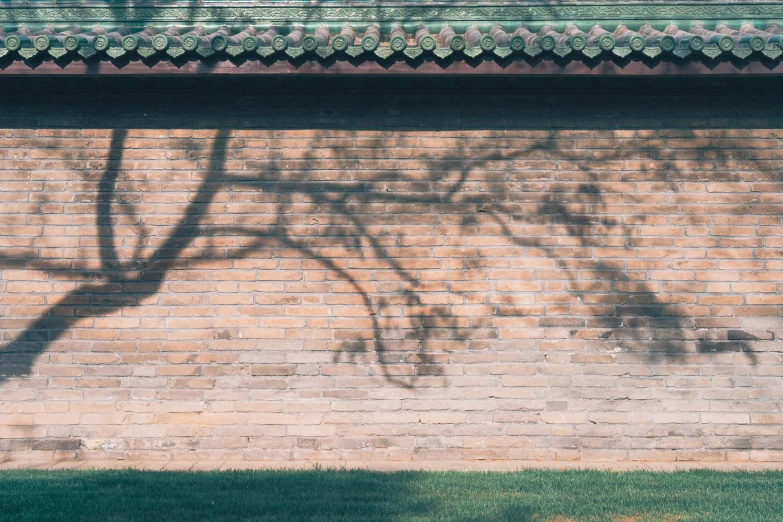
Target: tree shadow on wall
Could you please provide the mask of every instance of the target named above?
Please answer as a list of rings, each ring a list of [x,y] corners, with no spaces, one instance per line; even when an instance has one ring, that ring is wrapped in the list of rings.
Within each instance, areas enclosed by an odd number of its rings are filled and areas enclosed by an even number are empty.
[[[255,173],[227,169],[227,161],[234,150],[234,131],[218,130],[210,150],[191,140],[188,150],[189,157],[208,161],[195,190],[167,233],[145,229],[139,195],[130,179],[124,179],[122,166],[127,130],[114,129],[107,159],[93,201],[100,261],[31,259],[0,253],[0,266],[38,270],[82,281],[0,350],[0,381],[29,374],[35,360],[81,320],[109,315],[144,304],[144,300],[159,293],[172,272],[186,270],[200,259],[253,257],[260,249],[287,249],[324,267],[334,279],[348,283],[366,311],[361,328],[347,329],[332,344],[335,362],[376,363],[385,381],[397,386],[416,386],[421,378],[444,375],[448,342],[469,342],[477,350],[502,341],[495,318],[536,317],[538,327],[551,329],[551,342],[587,341],[593,350],[643,351],[651,360],[700,352],[749,351],[754,334],[699,327],[688,313],[687,291],[662,292],[645,274],[656,266],[629,266],[624,256],[640,246],[638,226],[659,224],[653,215],[636,214],[631,222],[621,219],[642,194],[630,195],[608,189],[608,184],[623,181],[621,172],[589,169],[585,164],[591,153],[551,130],[545,139],[496,138],[487,150],[466,149],[462,139],[454,139],[452,148],[416,151],[424,172],[339,170],[332,179],[320,177],[305,166],[299,174],[285,178],[290,160],[260,158]],[[497,301],[480,303],[493,309],[489,317],[455,314],[453,305],[469,304],[471,292],[421,277],[421,270],[444,267],[396,256],[394,250],[406,244],[407,229],[421,223],[431,229],[452,227],[450,237],[469,238],[492,237],[491,242],[451,245],[461,256],[460,272],[489,270],[500,249],[511,262],[506,269],[528,273],[526,289],[497,294]],[[265,195],[275,216],[263,224],[242,214],[233,215],[230,223],[210,223],[208,207],[218,201],[218,195],[238,191]],[[352,268],[363,258],[381,262],[397,282],[388,288],[360,279]],[[657,184],[656,192],[677,194],[683,181],[671,160],[665,170],[650,169],[641,182]],[[546,257],[557,274],[551,303],[531,303],[532,293],[543,294],[533,265]],[[328,151],[328,157],[339,158],[342,148],[311,146],[294,160],[306,166]],[[363,147],[381,157],[390,149],[389,138],[364,139]],[[318,229],[315,238],[291,217],[307,215]],[[601,161],[626,160],[623,150],[603,151]],[[236,237],[241,247],[225,249],[214,238]],[[413,210],[437,215],[436,223],[406,212]],[[517,161],[521,168],[507,173],[501,162]],[[329,249],[345,249],[352,257],[329,255]],[[606,257],[592,256],[594,249],[615,250]],[[404,365],[416,366],[414,376],[398,371]],[[443,300],[432,301],[433,287]],[[319,223],[319,216],[340,216]],[[193,248],[196,242],[206,242],[205,248]],[[546,306],[560,309],[551,314]]]

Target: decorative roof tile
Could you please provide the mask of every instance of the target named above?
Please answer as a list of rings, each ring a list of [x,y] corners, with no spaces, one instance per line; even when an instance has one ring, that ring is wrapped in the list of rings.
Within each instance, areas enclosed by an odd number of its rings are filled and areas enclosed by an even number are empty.
[[[203,26],[142,27],[138,28],[94,26],[83,29],[73,24],[59,30],[49,25],[34,32],[24,26],[0,31],[0,52],[6,60],[57,60],[113,60],[126,59],[187,60],[196,58],[224,60],[235,59],[311,60],[364,58],[370,60],[385,59],[395,54],[411,59],[429,56],[439,61],[457,55],[469,60],[485,54],[501,62],[515,55],[555,60],[566,57],[586,61],[612,56],[639,60],[669,56],[683,59],[694,54],[698,59],[715,60],[724,57],[736,59],[775,59],[779,57],[783,38],[780,27],[773,22],[760,29],[748,23],[733,28],[723,24],[710,31],[697,23],[686,30],[672,24],[658,28],[646,23],[634,31],[621,23],[610,30],[596,24],[585,30],[570,22],[559,32],[549,23],[533,31],[523,23],[498,24],[482,29],[474,24],[461,29],[445,23],[438,29],[423,24],[416,27],[398,22],[385,31],[375,24],[347,24],[333,31],[323,24],[307,31],[304,24],[264,27],[245,26],[236,30],[224,25],[210,30]],[[415,58],[404,52],[410,48],[420,48]],[[329,48],[335,53],[324,56],[316,50]]]
[[[137,2],[81,0],[9,0],[0,10],[0,73],[70,74],[221,73],[333,72],[344,73],[550,74],[555,73],[616,74],[782,72],[783,32],[773,19],[783,16],[783,3],[753,0],[737,3],[714,0],[671,2],[667,0],[582,2],[578,0],[470,2],[447,0],[440,2],[393,2],[366,0],[350,4],[283,1],[261,4],[251,0],[168,2],[164,5],[144,0]]]

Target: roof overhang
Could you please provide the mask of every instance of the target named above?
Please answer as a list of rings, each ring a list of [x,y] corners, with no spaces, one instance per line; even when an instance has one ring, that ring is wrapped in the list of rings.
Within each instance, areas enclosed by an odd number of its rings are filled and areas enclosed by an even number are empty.
[[[692,2],[450,2],[268,3],[240,2],[152,3],[64,2],[4,3],[0,9],[0,74],[71,75],[333,74],[446,75],[694,75],[779,74],[783,52],[783,2],[730,2],[713,1]]]

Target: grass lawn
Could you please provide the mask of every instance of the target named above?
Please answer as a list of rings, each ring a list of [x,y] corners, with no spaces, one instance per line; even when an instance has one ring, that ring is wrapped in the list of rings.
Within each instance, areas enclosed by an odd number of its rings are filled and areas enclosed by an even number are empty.
[[[529,470],[510,473],[416,472],[383,473],[352,470],[198,472],[100,471],[51,471],[15,470],[0,472],[0,521],[77,521],[117,522],[122,521],[378,521],[382,522],[423,521],[515,521],[554,522],[591,521],[630,522],[731,521],[752,522],[783,521],[783,472],[725,472],[697,471],[673,473]]]

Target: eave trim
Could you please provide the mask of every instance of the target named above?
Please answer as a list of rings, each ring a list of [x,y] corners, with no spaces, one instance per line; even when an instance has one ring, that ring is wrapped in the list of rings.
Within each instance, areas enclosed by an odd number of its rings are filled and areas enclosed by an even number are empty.
[[[542,4],[533,2],[476,4],[420,5],[386,3],[382,5],[372,4],[337,5],[287,4],[271,3],[242,6],[233,5],[165,6],[143,5],[88,5],[13,6],[0,8],[0,23],[41,23],[56,20],[115,23],[126,22],[230,22],[243,23],[266,22],[284,22],[308,20],[323,22],[352,21],[496,21],[519,20],[556,22],[560,20],[579,21],[585,20],[608,21],[650,21],[655,20],[678,21],[751,21],[783,18],[783,2],[752,2],[732,3],[704,1],[698,2],[643,3],[617,2],[578,4]]]

